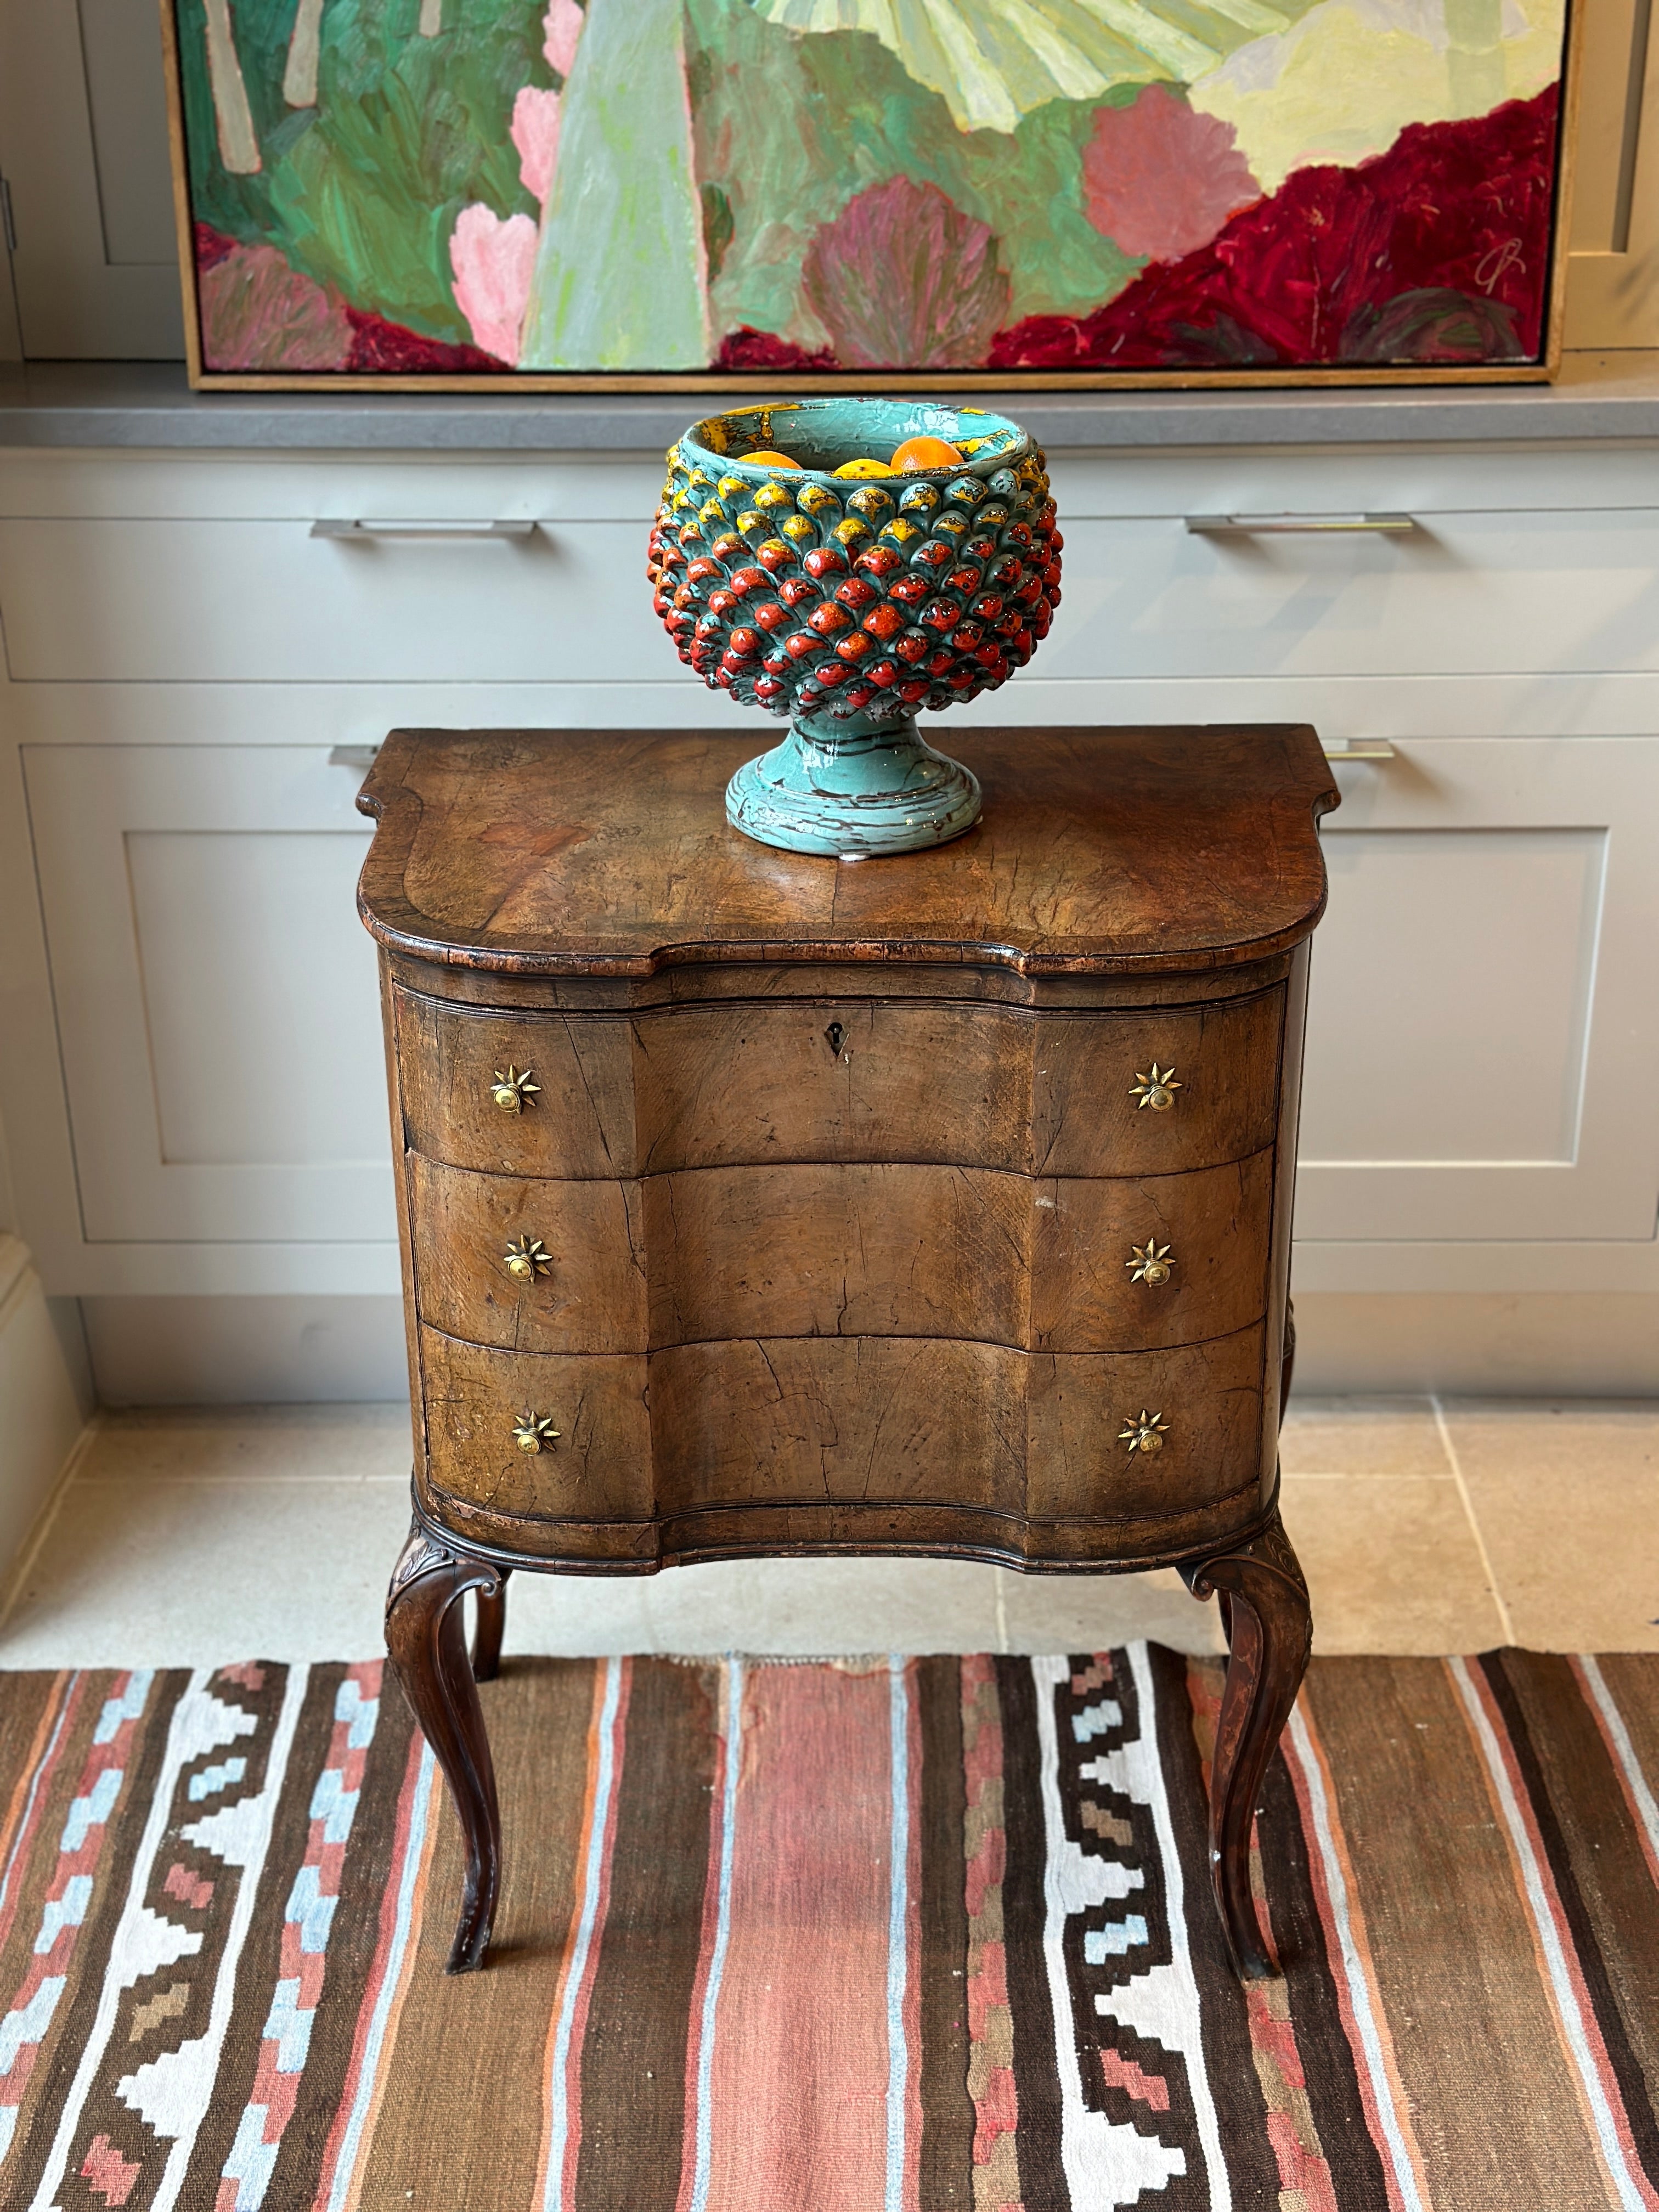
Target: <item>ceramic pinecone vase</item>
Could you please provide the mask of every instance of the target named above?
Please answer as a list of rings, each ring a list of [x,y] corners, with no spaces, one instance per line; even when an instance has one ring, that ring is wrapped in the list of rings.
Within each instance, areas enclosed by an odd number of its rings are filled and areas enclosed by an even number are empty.
[[[963,834],[980,817],[976,779],[922,741],[915,722],[1001,684],[1029,660],[1048,630],[1059,600],[1061,542],[1042,453],[1015,423],[980,410],[890,400],[833,398],[739,408],[692,425],[667,455],[670,473],[650,538],[648,565],[656,609],[684,661],[710,686],[793,721],[787,738],[736,773],[727,790],[727,818],[757,841],[796,851],[854,858],[921,849]],[[924,435],[947,440],[963,457],[950,466],[851,480],[834,471],[855,458],[885,459],[905,440]],[[802,465],[782,471],[745,457],[781,448]]]

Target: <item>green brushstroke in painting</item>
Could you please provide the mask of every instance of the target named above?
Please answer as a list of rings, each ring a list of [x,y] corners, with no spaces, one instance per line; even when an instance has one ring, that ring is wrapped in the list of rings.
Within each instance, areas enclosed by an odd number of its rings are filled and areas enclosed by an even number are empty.
[[[558,166],[545,214],[523,331],[519,366],[524,369],[623,368],[647,361],[661,368],[701,368],[711,357],[706,302],[702,204],[693,163],[681,0],[591,0],[564,100]]]
[[[1082,210],[1079,165],[1096,106],[1127,104],[1140,88],[1127,84],[1091,105],[1054,100],[1023,118],[1014,132],[958,130],[944,98],[915,81],[880,40],[863,33],[804,36],[771,22],[746,0],[687,0],[689,58],[698,177],[724,195],[733,228],[711,286],[711,324],[718,333],[750,325],[815,350],[826,342],[800,295],[800,264],[813,234],[856,194],[898,174],[938,185],[963,212],[988,225],[1000,241],[1000,264],[1013,278],[1011,319],[1033,313],[1085,312],[1121,289],[1141,265],[1094,228]]]
[[[447,244],[462,206],[481,201],[502,217],[539,211],[523,185],[507,127],[519,88],[556,83],[541,52],[544,0],[443,0],[441,27],[435,38],[419,33],[420,0],[327,0],[321,16],[317,106],[290,110],[283,90],[295,0],[236,0],[234,18],[237,51],[258,141],[261,167],[255,174],[230,176],[220,160],[206,68],[204,0],[178,0],[179,37],[190,133],[191,200],[196,217],[243,243],[276,245],[294,267],[337,290],[352,304],[443,342],[465,343],[471,335],[453,298]]]

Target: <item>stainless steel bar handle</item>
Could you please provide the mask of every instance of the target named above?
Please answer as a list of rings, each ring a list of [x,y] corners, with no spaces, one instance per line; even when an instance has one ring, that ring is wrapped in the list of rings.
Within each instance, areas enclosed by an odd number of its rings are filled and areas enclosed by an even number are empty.
[[[1191,514],[1185,517],[1185,528],[1189,533],[1214,536],[1245,536],[1303,533],[1341,534],[1371,532],[1392,534],[1412,532],[1420,526],[1410,514],[1368,512],[1348,514]]]
[[[313,520],[309,534],[312,538],[349,541],[417,538],[528,539],[542,526],[536,520],[385,520],[324,518]]]
[[[1332,762],[1382,762],[1397,758],[1396,747],[1389,740],[1376,739],[1326,744],[1322,748],[1326,758]]]

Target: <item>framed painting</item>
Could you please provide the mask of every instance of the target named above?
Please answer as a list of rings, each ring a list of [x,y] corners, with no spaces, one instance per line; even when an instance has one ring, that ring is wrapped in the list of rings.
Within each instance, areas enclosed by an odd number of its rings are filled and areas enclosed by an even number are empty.
[[[1546,379],[1559,356],[1577,0],[162,0],[191,380],[204,387],[592,388],[940,389]]]

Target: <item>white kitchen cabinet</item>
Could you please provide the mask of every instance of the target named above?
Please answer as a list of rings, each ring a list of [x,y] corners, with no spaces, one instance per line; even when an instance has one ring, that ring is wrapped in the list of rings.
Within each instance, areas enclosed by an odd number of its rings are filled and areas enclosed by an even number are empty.
[[[313,746],[68,746],[25,749],[24,772],[46,933],[83,1236],[89,1244],[389,1245],[395,1231],[374,951],[354,916],[355,883],[371,833],[353,804],[358,777]]]
[[[1653,1239],[1659,1188],[1659,738],[1647,740],[1463,740],[1405,744],[1395,760],[1340,769],[1345,804],[1324,825],[1330,906],[1314,941],[1297,1206],[1301,1239],[1435,1242]]]
[[[350,893],[369,832],[330,748],[372,744],[392,725],[727,727],[766,741],[765,726],[684,674],[651,615],[641,547],[659,476],[654,459],[0,454],[0,1084],[28,1238],[54,1292],[387,1296],[398,1285],[373,960]],[[1397,757],[1340,769],[1346,805],[1325,826],[1332,902],[1314,951],[1295,1274],[1301,1291],[1659,1290],[1659,450],[1632,448],[1074,453],[1054,465],[1066,539],[1065,601],[1042,653],[1013,685],[937,726],[944,741],[960,723],[1313,720],[1328,740],[1389,738]],[[1421,526],[1408,535],[1194,536],[1187,514],[1408,511]],[[539,525],[532,538],[313,538],[316,519]]]

